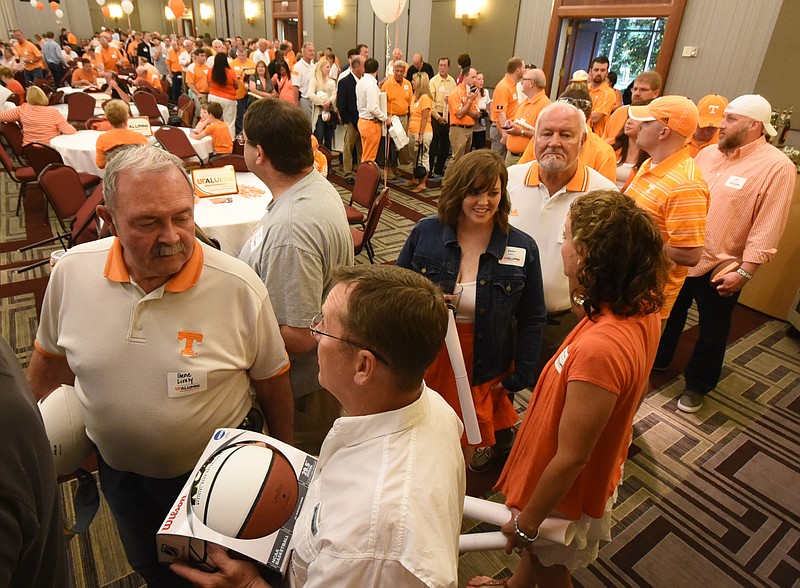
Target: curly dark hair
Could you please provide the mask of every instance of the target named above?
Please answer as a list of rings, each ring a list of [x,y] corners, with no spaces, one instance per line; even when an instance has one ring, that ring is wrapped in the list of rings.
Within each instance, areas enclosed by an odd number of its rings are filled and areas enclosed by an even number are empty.
[[[579,286],[572,297],[581,304],[589,318],[607,306],[615,315],[628,316],[657,312],[663,304],[663,290],[671,263],[665,254],[663,240],[651,217],[630,198],[615,190],[596,190],[576,199],[571,208],[570,217],[573,242],[581,259],[577,274]]]
[[[507,191],[508,175],[504,161],[496,152],[486,149],[481,149],[466,154],[448,167],[442,185],[438,209],[439,220],[444,224],[455,227],[458,223],[461,214],[462,202],[467,195],[479,193],[493,188],[499,177],[501,184],[501,197],[494,220],[504,233],[508,233],[510,229],[508,220],[511,209],[510,197]]]

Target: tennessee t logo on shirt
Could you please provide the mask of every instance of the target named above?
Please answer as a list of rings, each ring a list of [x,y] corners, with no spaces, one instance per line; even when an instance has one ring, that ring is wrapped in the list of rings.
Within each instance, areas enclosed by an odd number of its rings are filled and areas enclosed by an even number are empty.
[[[178,341],[185,341],[184,348],[179,352],[183,355],[194,356],[198,354],[194,349],[194,342],[201,343],[203,340],[203,335],[199,333],[184,331],[178,331]]]

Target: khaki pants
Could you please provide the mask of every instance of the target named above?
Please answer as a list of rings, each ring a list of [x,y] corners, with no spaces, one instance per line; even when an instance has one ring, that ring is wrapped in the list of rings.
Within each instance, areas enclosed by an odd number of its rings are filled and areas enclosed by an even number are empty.
[[[466,128],[459,127],[451,124],[449,134],[452,153],[452,159],[451,163],[456,161],[470,150],[472,137],[472,127]]]
[[[361,161],[362,151],[362,145],[359,132],[357,128],[351,124],[346,124],[344,129],[343,146],[342,150],[343,156],[343,173],[345,177],[352,176],[355,172],[355,168],[352,154],[354,146],[356,148],[358,160]]]
[[[381,129],[381,121],[376,121],[363,119],[359,119],[358,125],[358,129],[361,136],[362,148],[362,161],[375,161],[377,157],[378,151],[382,136]]]

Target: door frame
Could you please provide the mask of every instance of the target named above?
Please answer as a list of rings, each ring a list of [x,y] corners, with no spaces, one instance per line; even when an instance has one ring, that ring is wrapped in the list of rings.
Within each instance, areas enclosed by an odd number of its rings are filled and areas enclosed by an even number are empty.
[[[554,0],[543,63],[543,69],[553,87],[558,87],[562,72],[555,72],[555,66],[563,67],[566,36],[566,27],[570,19],[603,18],[629,18],[666,17],[667,21],[655,68],[661,76],[665,86],[674,53],[687,0],[640,0],[634,4],[612,3],[601,3],[597,0]]]

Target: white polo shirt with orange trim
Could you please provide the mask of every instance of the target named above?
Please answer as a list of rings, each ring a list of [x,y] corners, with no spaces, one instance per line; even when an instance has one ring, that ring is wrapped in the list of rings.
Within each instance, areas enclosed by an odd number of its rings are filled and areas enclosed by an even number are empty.
[[[111,468],[156,478],[171,478],[191,471],[216,427],[238,427],[250,409],[250,378],[263,381],[289,370],[289,362],[266,288],[253,271],[238,260],[197,242],[190,260],[166,284],[147,294],[132,280],[125,265],[122,247],[115,237],[76,246],[62,258],[52,272],[45,296],[36,342],[37,351],[48,356],[65,357],[76,377],[75,388],[82,406],[87,432]]]
[[[508,190],[511,202],[510,224],[533,237],[539,249],[546,307],[548,313],[565,311],[571,309],[571,299],[568,282],[563,270],[561,250],[564,239],[564,228],[571,204],[577,198],[587,192],[598,189],[616,189],[615,184],[594,170],[580,163],[575,174],[568,184],[551,196],[547,187],[540,182],[538,162],[534,161],[525,164],[508,167]]]

